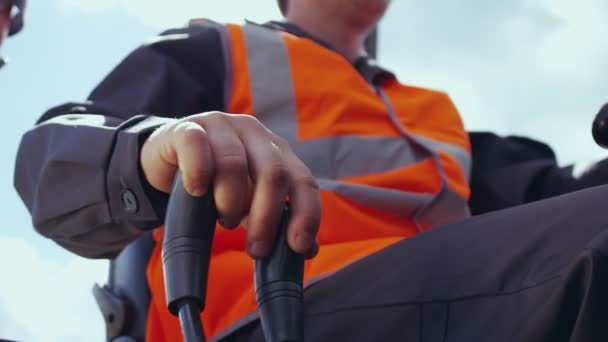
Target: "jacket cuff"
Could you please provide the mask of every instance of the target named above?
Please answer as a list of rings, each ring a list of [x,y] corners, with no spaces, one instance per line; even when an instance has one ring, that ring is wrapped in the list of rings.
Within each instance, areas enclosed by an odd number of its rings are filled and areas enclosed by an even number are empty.
[[[116,134],[114,146],[108,166],[107,191],[108,200],[113,221],[118,222],[126,222],[135,227],[142,230],[154,229],[163,223],[165,210],[168,199],[168,195],[153,188],[145,178],[139,162],[141,148],[147,137],[157,128],[167,123],[174,121],[175,119],[141,115],[131,118],[119,126]]]

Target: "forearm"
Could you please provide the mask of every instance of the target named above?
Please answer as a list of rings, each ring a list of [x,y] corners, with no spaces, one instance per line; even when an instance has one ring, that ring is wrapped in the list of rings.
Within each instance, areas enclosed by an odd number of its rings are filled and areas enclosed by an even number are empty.
[[[87,257],[111,257],[145,230],[154,228],[161,223],[166,201],[164,194],[157,193],[147,185],[138,168],[138,159],[141,139],[149,134],[154,128],[172,119],[141,116],[125,120],[102,115],[70,114],[55,117],[38,125],[24,135],[19,148],[15,171],[15,187],[31,214],[33,225],[38,232],[77,254]]]

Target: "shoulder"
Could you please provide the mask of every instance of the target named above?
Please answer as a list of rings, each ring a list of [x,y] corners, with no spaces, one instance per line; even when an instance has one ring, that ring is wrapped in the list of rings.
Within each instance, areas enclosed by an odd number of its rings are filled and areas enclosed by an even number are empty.
[[[222,43],[221,30],[225,25],[202,19],[194,19],[182,27],[170,28],[144,41],[134,54],[144,55],[146,59],[161,59],[172,65],[177,66],[191,76],[205,84],[209,82],[209,79],[218,80],[223,79],[225,58],[225,51]]]
[[[543,142],[527,137],[513,135],[503,136],[490,132],[470,132],[469,134],[474,155],[478,155],[482,159],[488,158],[495,162],[499,159],[503,162],[507,162],[527,160],[546,159],[554,160],[556,157],[550,146]]]
[[[140,48],[154,50],[161,53],[172,52],[177,49],[183,52],[190,50],[194,51],[199,50],[209,50],[208,47],[220,46],[220,30],[224,25],[208,20],[202,19],[193,19],[186,25],[181,27],[169,28],[156,35],[149,38],[143,42]]]

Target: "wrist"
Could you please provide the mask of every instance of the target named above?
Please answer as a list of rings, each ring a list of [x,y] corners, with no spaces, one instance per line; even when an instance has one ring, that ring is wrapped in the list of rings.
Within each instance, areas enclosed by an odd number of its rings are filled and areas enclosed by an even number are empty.
[[[154,228],[163,222],[168,195],[153,188],[146,180],[139,160],[141,149],[148,136],[159,127],[176,119],[151,116],[138,116],[124,122],[117,130],[113,151],[110,157],[108,171],[107,188],[111,214],[114,221],[128,221],[142,230]]]

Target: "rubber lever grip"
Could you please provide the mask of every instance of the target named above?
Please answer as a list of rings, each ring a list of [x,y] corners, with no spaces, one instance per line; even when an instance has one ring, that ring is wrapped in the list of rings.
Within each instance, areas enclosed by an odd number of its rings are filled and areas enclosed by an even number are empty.
[[[204,310],[207,286],[207,278],[212,244],[217,218],[217,214],[212,191],[208,191],[203,197],[193,197],[184,190],[181,173],[178,172],[175,178],[172,191],[169,199],[165,223],[162,250],[162,258],[164,273],[164,280],[167,306],[170,312],[177,316],[181,305],[187,302],[195,305],[199,312]]]
[[[594,140],[599,146],[604,148],[608,148],[608,103],[606,103],[600,110],[597,114],[593,122],[592,129],[592,133]]]
[[[296,253],[290,248],[287,242],[287,226],[289,222],[289,205],[286,205],[282,215],[276,239],[271,253],[266,258],[255,261],[255,284],[256,296],[263,332],[267,342],[290,342],[303,341],[304,334],[303,327],[303,288],[304,256]]]

